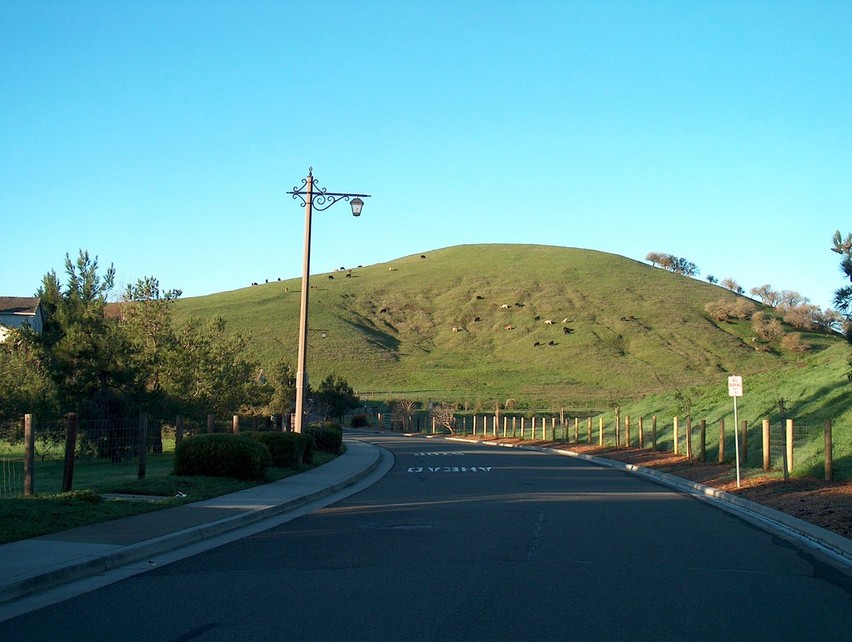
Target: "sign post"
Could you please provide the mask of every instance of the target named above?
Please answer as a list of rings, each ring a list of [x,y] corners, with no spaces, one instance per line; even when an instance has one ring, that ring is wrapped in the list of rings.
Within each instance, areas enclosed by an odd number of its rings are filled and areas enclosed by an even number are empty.
[[[728,395],[733,398],[734,418],[734,436],[736,459],[737,488],[739,488],[741,483],[740,478],[739,439],[739,428],[737,404],[737,398],[743,396],[743,384],[741,376],[728,376]]]

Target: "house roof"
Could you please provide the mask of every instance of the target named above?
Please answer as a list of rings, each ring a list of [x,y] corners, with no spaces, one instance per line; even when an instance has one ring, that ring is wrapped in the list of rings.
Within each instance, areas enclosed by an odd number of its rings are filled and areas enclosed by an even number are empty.
[[[40,299],[36,297],[4,297],[0,296],[0,314],[11,314],[34,315],[40,303]]]

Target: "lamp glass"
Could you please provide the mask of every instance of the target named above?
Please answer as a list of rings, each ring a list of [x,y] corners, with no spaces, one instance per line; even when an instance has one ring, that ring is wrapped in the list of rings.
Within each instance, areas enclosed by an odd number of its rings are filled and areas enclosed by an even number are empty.
[[[356,197],[351,200],[352,215],[357,217],[360,216],[363,206],[363,200],[357,197]]]

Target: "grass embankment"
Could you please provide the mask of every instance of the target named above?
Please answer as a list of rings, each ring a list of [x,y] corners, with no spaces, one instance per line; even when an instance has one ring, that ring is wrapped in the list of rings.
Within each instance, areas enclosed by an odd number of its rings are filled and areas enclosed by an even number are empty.
[[[704,306],[713,301],[742,298],[714,284],[677,275],[624,257],[597,251],[560,247],[521,245],[476,245],[445,248],[351,271],[312,275],[310,327],[327,330],[327,337],[310,334],[310,374],[315,382],[332,373],[345,378],[362,396],[372,398],[456,401],[485,409],[512,399],[523,407],[607,410],[613,401],[625,402],[672,390],[725,382],[727,375],[777,371],[794,372],[801,358],[775,348],[758,352],[749,322],[716,323],[707,316]],[[252,354],[267,370],[281,359],[296,363],[300,281],[292,279],[177,302],[177,317],[222,315],[230,329],[249,335]],[[837,337],[805,332],[814,356],[843,341]]]
[[[149,456],[145,480],[138,480],[138,466],[136,462],[114,463],[100,460],[76,467],[74,479],[74,491],[67,493],[51,493],[44,490],[61,488],[63,462],[59,461],[46,462],[38,467],[37,496],[29,498],[0,498],[0,544],[34,537],[89,524],[102,522],[211,498],[285,478],[330,461],[335,455],[315,450],[313,464],[300,470],[285,468],[269,468],[265,480],[257,482],[242,481],[228,478],[199,476],[183,477],[174,475],[174,457],[172,452]],[[107,494],[141,495],[162,498],[155,502],[148,501],[102,500],[100,496]]]

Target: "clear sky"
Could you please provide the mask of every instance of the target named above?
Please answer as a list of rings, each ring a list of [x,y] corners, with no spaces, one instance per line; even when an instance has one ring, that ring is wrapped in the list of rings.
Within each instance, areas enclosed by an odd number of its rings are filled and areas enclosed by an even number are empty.
[[[735,278],[746,289],[763,284],[798,291],[825,308],[842,282],[838,256],[829,251],[834,230],[852,231],[852,1],[489,1],[481,0],[305,1],[0,0],[0,295],[32,296],[50,268],[62,275],[64,256],[85,249],[116,268],[119,284],[154,275],[165,289],[181,288],[186,298],[301,275],[305,210],[285,192],[299,186],[311,165],[321,188],[372,194],[358,220],[343,203],[313,217],[312,272],[366,265],[458,244],[529,243],[596,249],[642,260],[650,250],[689,258],[706,275]]]

